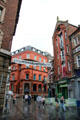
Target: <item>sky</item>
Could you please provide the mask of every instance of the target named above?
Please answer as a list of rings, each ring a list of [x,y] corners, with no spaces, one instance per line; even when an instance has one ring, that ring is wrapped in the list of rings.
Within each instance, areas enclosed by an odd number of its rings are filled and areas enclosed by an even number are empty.
[[[80,9],[80,0],[22,0],[22,3],[20,13],[19,21],[17,26],[16,33],[13,39],[12,46],[12,52],[16,50],[29,45],[34,47],[43,51],[49,52],[52,56],[53,54],[52,38],[54,31],[57,20],[57,16],[59,16],[59,19],[62,20],[68,20],[68,22],[74,25],[77,25],[77,27],[80,23],[80,13],[79,15]]]

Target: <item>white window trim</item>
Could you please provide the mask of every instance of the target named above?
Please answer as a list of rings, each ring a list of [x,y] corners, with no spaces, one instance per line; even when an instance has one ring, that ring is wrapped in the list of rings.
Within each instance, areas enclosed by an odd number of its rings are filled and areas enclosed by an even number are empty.
[[[0,32],[0,48],[1,48],[3,36],[4,35],[1,29]]]
[[[0,19],[0,23],[2,23],[4,19],[6,8],[1,5],[0,6],[3,10],[2,9],[2,14]]]

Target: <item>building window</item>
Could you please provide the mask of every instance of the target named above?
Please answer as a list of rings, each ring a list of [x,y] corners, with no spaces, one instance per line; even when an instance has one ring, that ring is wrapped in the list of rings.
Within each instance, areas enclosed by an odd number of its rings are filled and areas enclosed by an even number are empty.
[[[41,81],[41,75],[39,75],[39,81]]]
[[[12,69],[15,70],[16,68],[14,65]]]
[[[69,53],[69,46],[67,44],[67,53]]]
[[[44,75],[43,79],[44,81],[46,77]]]
[[[11,85],[11,89],[13,92],[14,89],[14,85],[12,83]]]
[[[26,68],[30,68],[30,65],[26,65]]]
[[[34,56],[34,60],[38,59],[37,58],[37,56]]]
[[[46,85],[43,86],[44,92],[46,92]]]
[[[27,54],[27,59],[31,58],[30,57],[30,54]]]
[[[33,91],[36,91],[36,84],[33,84]]]
[[[63,39],[63,37],[61,33],[60,36],[60,47],[61,49],[64,48]]]
[[[41,71],[41,66],[39,66],[39,70]]]
[[[34,74],[33,79],[36,80],[36,74]]]
[[[12,80],[15,80],[15,75],[13,73],[12,78]]]
[[[43,69],[44,73],[46,70],[45,66]]]
[[[3,36],[3,33],[1,29],[0,31],[0,48],[1,48]]]
[[[78,37],[75,37],[74,40],[74,44],[76,47],[79,43]]]
[[[76,56],[77,60],[77,67],[80,67],[80,55]]]
[[[33,47],[33,51],[36,51],[35,47],[34,49]]]
[[[43,63],[46,63],[45,59],[43,59]]]
[[[0,5],[0,20],[1,18],[3,9]]]
[[[29,80],[29,74],[26,74],[26,80]]]
[[[71,71],[71,68],[69,60],[68,63],[68,71]]]
[[[39,62],[41,62],[41,58],[39,58]]]
[[[67,32],[65,32],[65,41],[67,38]]]
[[[19,59],[21,59],[21,56],[19,56]]]
[[[3,22],[4,17],[5,13],[5,8],[1,6],[0,7],[0,22]]]
[[[34,65],[33,68],[36,69],[36,65]]]
[[[39,84],[38,89],[39,92],[41,92],[41,84]]]

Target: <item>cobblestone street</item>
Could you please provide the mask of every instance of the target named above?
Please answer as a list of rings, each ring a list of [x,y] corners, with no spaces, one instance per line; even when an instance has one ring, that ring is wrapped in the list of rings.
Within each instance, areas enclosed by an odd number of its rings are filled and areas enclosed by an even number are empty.
[[[28,103],[23,103],[23,101],[19,100],[18,100],[15,105],[11,104],[10,109],[10,111],[9,112],[5,114],[0,117],[0,120],[79,120],[79,117],[77,116],[77,112],[75,108],[70,108],[66,109],[66,112],[60,111],[61,110],[56,111],[55,107],[52,105],[45,105],[44,109],[42,105],[41,104],[40,108],[39,108],[37,103],[33,102],[32,101],[31,105],[26,104]]]

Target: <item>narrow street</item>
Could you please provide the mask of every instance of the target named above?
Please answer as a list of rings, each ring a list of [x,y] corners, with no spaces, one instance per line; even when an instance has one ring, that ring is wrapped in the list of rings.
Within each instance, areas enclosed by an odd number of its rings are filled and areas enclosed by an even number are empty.
[[[38,104],[33,101],[29,106],[27,103],[23,103],[22,100],[18,100],[15,105],[11,104],[10,107],[10,108],[9,112],[5,114],[0,117],[0,120],[79,120],[79,117],[78,119],[76,108],[68,108],[67,107],[66,112],[60,111],[60,108],[57,112],[54,106],[52,105],[45,105],[44,109],[42,105],[41,105],[39,109]]]

